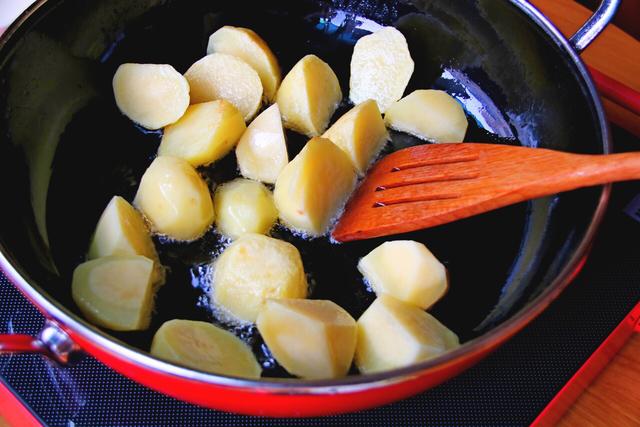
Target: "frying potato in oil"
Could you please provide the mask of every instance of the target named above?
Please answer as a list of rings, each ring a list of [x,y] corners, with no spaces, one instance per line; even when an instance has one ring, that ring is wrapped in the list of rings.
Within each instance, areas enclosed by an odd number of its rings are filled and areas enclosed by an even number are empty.
[[[144,220],[140,213],[123,198],[115,195],[102,213],[91,241],[88,253],[88,260],[113,255],[141,255],[154,261],[154,285],[159,286],[165,282],[165,271],[160,262],[156,249]]]
[[[214,212],[212,199],[207,185],[194,168],[186,161],[176,157],[160,156],[155,158],[142,177],[137,193],[134,200],[134,204],[146,217],[150,223],[153,231],[179,241],[192,241],[203,235],[212,224],[214,219]]]
[[[214,197],[215,217],[216,226],[219,232],[234,239],[248,233],[268,234],[278,218],[278,213],[275,207],[272,192],[262,184],[248,179],[239,178],[222,185],[216,189]]]
[[[356,180],[356,173],[347,155],[337,146],[328,139],[317,137],[310,140],[301,151],[282,171],[276,182],[274,192],[274,199],[281,219],[288,227],[305,233],[311,236],[320,236],[326,233],[331,221],[337,214],[354,188]]]
[[[211,53],[193,64],[184,75],[188,82],[191,90],[191,104],[223,99],[231,103],[239,110],[246,122],[250,121],[256,114],[261,106],[263,91],[262,84],[256,71],[244,61],[234,56],[222,53]]]
[[[369,166],[383,147],[389,137],[382,117],[375,101],[367,100],[351,109],[336,121],[322,136],[330,140],[344,151],[349,157],[354,167],[360,175],[364,175]]]
[[[276,100],[280,109],[285,127],[310,137],[317,136],[325,131],[332,116],[342,99],[342,92],[337,78],[330,66],[315,55],[307,55],[297,62],[283,80],[277,94]]]
[[[419,308],[396,299],[387,295],[380,295],[368,308],[357,321],[358,329],[358,334],[355,358],[356,365],[361,373],[370,373],[393,369],[411,365],[440,355],[459,346],[458,337],[433,316]]]
[[[119,66],[113,78],[112,84],[116,103],[121,112],[135,122],[148,129],[154,130],[162,128],[178,120],[184,113],[190,103],[190,88],[186,79],[171,66],[166,64],[145,64],[127,63]]]
[[[208,42],[207,54],[216,53],[223,53],[235,56],[241,59],[251,66],[258,74],[264,90],[264,95],[268,101],[273,101],[277,90],[281,81],[281,72],[276,57],[263,39],[251,29],[239,27],[227,26],[223,26],[211,35]]]
[[[130,331],[147,329],[150,322],[153,305],[153,293],[154,261],[145,257],[136,255],[130,256],[108,256],[88,261],[79,265],[74,271],[72,281],[72,298],[86,318],[96,325],[119,331]]]
[[[337,378],[346,375],[352,363],[356,344],[357,329],[355,320],[343,309],[332,301],[324,300],[289,299],[268,299],[262,309],[257,320],[257,326],[260,333],[274,357],[289,373],[303,378],[314,379]]]
[[[288,162],[288,156],[284,131],[279,108],[277,104],[273,104],[254,119],[247,128],[237,145],[235,153],[241,174],[245,177],[274,185],[279,174]]]
[[[158,150],[159,156],[171,156],[185,159],[194,167],[210,164],[222,158],[232,150],[246,129],[244,119],[237,109],[230,103],[224,100],[217,100],[191,105],[187,110],[183,117],[175,123],[165,128],[161,143]]]
[[[464,110],[456,100],[444,91],[436,90],[417,90],[390,106],[385,115],[385,122],[389,128],[413,135],[421,139],[433,142],[443,142],[454,143],[463,141],[468,125]]]
[[[226,310],[239,320],[254,323],[264,303],[268,298],[305,298],[307,294],[307,282],[300,254],[296,247],[287,242],[259,234],[246,234],[232,243],[214,263],[212,301]]]
[[[165,322],[155,333],[150,350],[151,354],[157,357],[177,364],[207,372],[232,376],[255,379],[259,378],[261,374],[261,368],[249,346],[233,334],[206,322],[177,319]]]
[[[405,37],[401,32],[392,27],[385,27],[361,38],[355,43],[350,66],[350,100],[356,105],[369,99],[373,99],[377,102],[379,110],[384,113],[391,104],[402,97],[414,70],[414,62],[411,57]]]
[[[377,295],[387,294],[423,309],[429,308],[443,296],[448,286],[447,272],[444,266],[427,248],[424,244],[409,240],[387,241],[377,247],[359,261],[358,268],[371,285]]]

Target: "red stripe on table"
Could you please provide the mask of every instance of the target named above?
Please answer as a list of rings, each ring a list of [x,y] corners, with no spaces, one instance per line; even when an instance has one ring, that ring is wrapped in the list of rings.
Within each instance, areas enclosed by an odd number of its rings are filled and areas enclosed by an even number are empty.
[[[4,383],[1,379],[0,381],[0,418],[4,421],[11,427],[44,427],[41,423],[33,414],[13,393]]]
[[[634,113],[640,116],[640,92],[637,91],[614,79],[592,67],[588,67],[594,81],[600,94],[606,98]]]

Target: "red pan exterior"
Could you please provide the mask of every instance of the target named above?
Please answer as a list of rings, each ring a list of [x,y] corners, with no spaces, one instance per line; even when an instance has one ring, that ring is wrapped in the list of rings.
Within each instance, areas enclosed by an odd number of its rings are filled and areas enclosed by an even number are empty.
[[[107,365],[124,375],[144,385],[173,397],[203,406],[241,414],[276,417],[304,417],[328,415],[356,411],[376,407],[409,397],[439,384],[453,377],[482,359],[490,352],[499,346],[502,342],[496,342],[480,351],[438,366],[434,369],[400,381],[394,384],[373,388],[365,388],[359,391],[329,394],[290,394],[285,391],[281,393],[260,389],[255,387],[247,388],[227,387],[195,381],[186,380],[164,372],[152,370],[134,363],[127,359],[111,353],[78,335],[71,334],[72,338],[86,351]]]
[[[527,312],[521,322],[505,325],[493,340],[475,340],[470,346],[472,351],[456,352],[425,368],[406,374],[391,375],[378,381],[364,382],[351,386],[319,387],[319,392],[309,391],[311,387],[298,386],[274,388],[268,382],[262,387],[257,383],[247,386],[231,386],[184,377],[170,370],[162,370],[136,361],[123,352],[114,351],[114,346],[104,346],[70,327],[63,327],[73,341],[85,351],[116,371],[142,384],[172,397],[210,408],[248,415],[279,417],[306,417],[336,414],[361,410],[383,405],[417,394],[452,378],[481,360],[505,342],[532,320],[556,297],[560,290],[556,288],[556,292]],[[585,255],[565,279],[567,284],[578,274],[586,259]],[[17,284],[22,281],[6,269],[5,274]]]

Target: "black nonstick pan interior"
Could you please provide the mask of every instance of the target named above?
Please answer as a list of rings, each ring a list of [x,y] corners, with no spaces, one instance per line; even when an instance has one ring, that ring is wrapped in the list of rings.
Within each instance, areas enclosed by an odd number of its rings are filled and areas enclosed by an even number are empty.
[[[69,0],[48,2],[39,12],[41,18],[21,30],[20,41],[5,47],[6,55],[0,59],[2,130],[0,148],[2,188],[6,200],[0,223],[0,241],[4,249],[34,283],[70,310],[79,313],[70,296],[70,276],[76,265],[82,262],[99,216],[113,194],[132,200],[143,172],[155,155],[161,134],[142,130],[117,111],[110,82],[117,67],[124,62],[169,63],[182,73],[205,53],[208,36],[223,24],[252,28],[266,40],[279,60],[284,74],[304,55],[314,53],[332,66],[347,97],[351,53],[355,40],[382,25],[393,25],[405,33],[416,67],[406,93],[423,88],[445,89],[463,103],[470,123],[466,141],[534,146],[586,153],[604,152],[593,109],[568,59],[508,1],[417,1],[412,3],[365,1],[314,1],[222,2],[199,0],[179,1]],[[307,241],[278,226],[272,234],[299,247],[312,286],[311,298],[334,300],[357,318],[375,297],[366,287],[356,268],[357,260],[386,239],[413,239],[424,243],[448,266],[451,289],[430,311],[465,342],[483,334],[510,317],[550,285],[580,243],[598,203],[601,189],[587,189],[516,205],[459,222],[404,235],[338,245],[325,238]],[[115,338],[147,351],[154,332],[166,319],[181,318],[218,322],[205,300],[208,266],[227,244],[212,230],[199,240],[185,245],[156,239],[163,263],[170,268],[167,284],[158,293],[151,329],[138,333],[111,333]],[[38,161],[46,157],[44,145],[56,140],[45,215],[49,243],[48,249],[36,227],[37,198],[29,190]],[[252,345],[268,376],[287,376],[269,355],[254,326],[232,329]],[[213,186],[238,176],[234,153],[201,171]],[[392,132],[392,142],[385,152],[420,143],[416,138]],[[291,158],[302,148],[307,138],[288,131],[288,149]],[[351,107],[345,102],[334,116],[333,121]]]

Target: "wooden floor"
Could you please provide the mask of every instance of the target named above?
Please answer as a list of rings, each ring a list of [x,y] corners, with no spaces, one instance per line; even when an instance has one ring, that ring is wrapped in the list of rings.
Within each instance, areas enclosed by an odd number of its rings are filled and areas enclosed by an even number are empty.
[[[558,426],[567,427],[609,426],[622,427],[640,427],[640,333],[636,333],[625,346],[570,409],[560,422]]]

